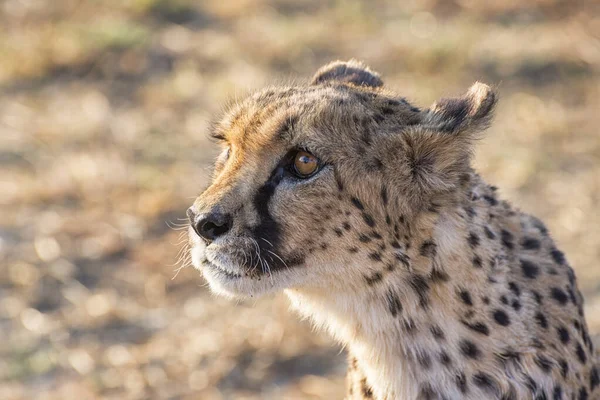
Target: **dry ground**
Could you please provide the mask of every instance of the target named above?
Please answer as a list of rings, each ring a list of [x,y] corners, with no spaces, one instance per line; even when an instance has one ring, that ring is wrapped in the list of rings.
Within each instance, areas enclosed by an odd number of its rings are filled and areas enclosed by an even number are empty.
[[[215,148],[205,137],[207,122],[226,100],[273,81],[308,78],[318,66],[332,59],[361,58],[383,73],[388,84],[422,107],[442,96],[459,93],[477,79],[497,85],[502,97],[495,124],[480,147],[476,162],[486,179],[500,187],[503,196],[545,220],[574,267],[587,300],[586,311],[592,330],[600,331],[600,41],[600,6],[596,0],[476,1],[241,0],[201,1],[179,0],[5,0],[0,2],[0,336],[0,399],[340,399],[345,365],[338,346],[290,313],[282,296],[235,304],[211,296],[198,274],[187,267],[174,278],[179,236],[177,225],[195,196],[204,188]]]

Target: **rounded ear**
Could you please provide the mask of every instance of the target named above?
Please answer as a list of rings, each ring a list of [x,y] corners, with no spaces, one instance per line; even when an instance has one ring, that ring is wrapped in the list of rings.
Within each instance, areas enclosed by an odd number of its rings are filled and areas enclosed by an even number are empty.
[[[359,86],[366,86],[375,88],[384,85],[378,73],[373,71],[366,65],[356,60],[348,61],[334,61],[320,68],[312,79],[311,84],[316,85],[328,82],[336,82],[353,84]]]
[[[487,128],[493,115],[493,111],[497,101],[497,94],[489,85],[477,82],[470,87],[467,93],[460,97],[456,98],[443,98],[433,104],[429,110],[423,123],[433,129],[450,133],[457,133],[465,131],[472,131],[481,130]]]

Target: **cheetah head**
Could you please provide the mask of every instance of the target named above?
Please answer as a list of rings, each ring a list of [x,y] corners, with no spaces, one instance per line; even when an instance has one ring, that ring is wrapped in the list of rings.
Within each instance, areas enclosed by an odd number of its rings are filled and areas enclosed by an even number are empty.
[[[221,142],[223,149],[216,163],[212,182],[188,210],[193,265],[203,273],[213,291],[230,296],[253,296],[288,288],[308,288],[322,290],[359,290],[369,267],[377,258],[377,250],[386,247],[397,252],[397,262],[402,263],[404,246],[401,242],[425,208],[449,202],[460,194],[461,178],[469,168],[472,141],[488,125],[497,96],[488,86],[476,82],[463,97],[440,100],[427,110],[421,110],[385,88],[378,74],[357,61],[338,62],[323,66],[307,85],[288,87],[270,87],[254,94],[232,107],[212,129],[211,135]]]

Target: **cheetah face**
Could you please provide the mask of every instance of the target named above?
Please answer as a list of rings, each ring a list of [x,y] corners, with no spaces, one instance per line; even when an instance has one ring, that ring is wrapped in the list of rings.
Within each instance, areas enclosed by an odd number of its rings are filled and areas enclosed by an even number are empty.
[[[365,266],[377,259],[377,248],[391,245],[401,253],[402,247],[395,238],[403,228],[391,221],[391,216],[414,214],[429,195],[434,195],[433,184],[447,191],[455,182],[469,152],[458,137],[487,116],[494,102],[492,93],[484,84],[464,98],[448,100],[424,112],[411,105],[406,100],[384,90],[379,76],[361,64],[353,61],[347,63],[335,62],[319,70],[309,86],[269,88],[253,95],[234,107],[214,126],[211,135],[222,143],[223,150],[216,163],[212,183],[196,200],[188,211],[193,265],[200,270],[214,291],[231,296],[252,296],[287,288],[353,289],[366,273]],[[438,159],[432,145],[444,153]]]

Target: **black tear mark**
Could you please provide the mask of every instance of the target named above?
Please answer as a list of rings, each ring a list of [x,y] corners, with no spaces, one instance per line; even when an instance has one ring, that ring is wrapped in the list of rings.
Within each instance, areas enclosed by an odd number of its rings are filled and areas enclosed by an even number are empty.
[[[253,200],[253,204],[259,218],[259,224],[251,228],[251,232],[255,238],[261,238],[270,243],[268,250],[273,251],[279,247],[280,241],[281,230],[279,225],[272,216],[269,211],[269,204],[275,192],[276,188],[283,178],[284,172],[284,168],[279,165],[273,172],[263,186],[258,189]],[[271,267],[273,269],[285,267],[283,263],[276,256]],[[264,243],[259,243],[259,248],[264,249]],[[259,240],[257,242],[263,242]],[[264,253],[268,253],[266,250]]]

